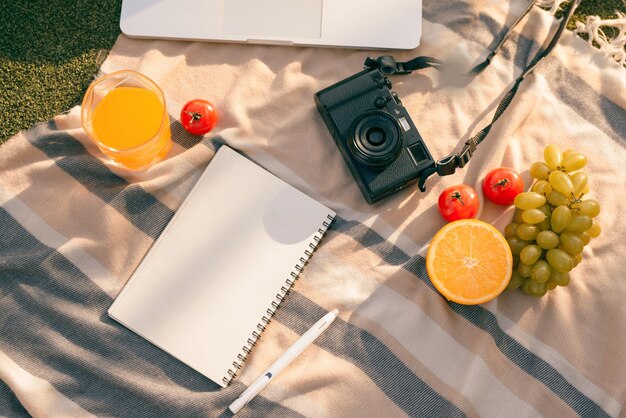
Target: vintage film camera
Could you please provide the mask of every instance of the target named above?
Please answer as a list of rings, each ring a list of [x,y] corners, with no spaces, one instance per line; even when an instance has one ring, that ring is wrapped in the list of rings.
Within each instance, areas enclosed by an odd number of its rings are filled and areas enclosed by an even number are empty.
[[[315,94],[316,105],[364,196],[369,203],[374,203],[417,181],[421,174],[426,168],[435,166],[435,162],[408,113],[395,93],[390,90],[392,85],[389,79],[377,68],[366,69]]]

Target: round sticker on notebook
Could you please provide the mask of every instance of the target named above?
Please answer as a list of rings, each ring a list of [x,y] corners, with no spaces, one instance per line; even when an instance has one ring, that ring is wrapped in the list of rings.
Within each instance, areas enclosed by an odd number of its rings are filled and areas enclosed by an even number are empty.
[[[271,201],[266,207],[263,217],[263,222],[267,233],[274,239],[279,242],[287,244],[293,244],[304,241],[311,236],[311,231],[316,231],[320,227],[318,218],[314,216],[299,216],[294,211],[293,207],[308,208],[312,199],[297,190],[289,187],[284,188],[273,197]],[[290,205],[285,203],[290,201]]]

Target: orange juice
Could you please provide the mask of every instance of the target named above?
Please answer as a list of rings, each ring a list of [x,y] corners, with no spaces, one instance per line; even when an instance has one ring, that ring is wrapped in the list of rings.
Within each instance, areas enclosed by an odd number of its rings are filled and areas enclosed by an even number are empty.
[[[171,133],[163,95],[154,82],[141,74],[128,70],[111,74],[95,81],[85,95],[82,108],[82,118],[83,126],[100,149],[117,164],[133,169],[142,169],[164,158],[171,147]]]

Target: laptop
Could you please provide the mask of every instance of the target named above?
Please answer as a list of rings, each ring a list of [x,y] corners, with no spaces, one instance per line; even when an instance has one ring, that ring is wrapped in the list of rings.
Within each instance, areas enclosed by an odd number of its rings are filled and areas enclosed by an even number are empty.
[[[373,0],[123,0],[120,25],[122,32],[127,35],[133,37],[232,42],[259,44],[344,47],[370,49],[412,49],[418,46],[421,35],[422,0],[393,0],[389,1]]]

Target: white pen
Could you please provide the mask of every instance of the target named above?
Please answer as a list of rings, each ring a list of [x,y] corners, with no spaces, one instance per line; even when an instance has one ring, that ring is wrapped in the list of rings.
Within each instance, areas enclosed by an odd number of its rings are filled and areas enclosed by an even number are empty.
[[[290,347],[258,378],[228,407],[234,415],[237,413],[265,387],[279,373],[294,361],[322,332],[328,328],[338,315],[338,310],[336,309],[328,313],[319,320],[308,330]]]

